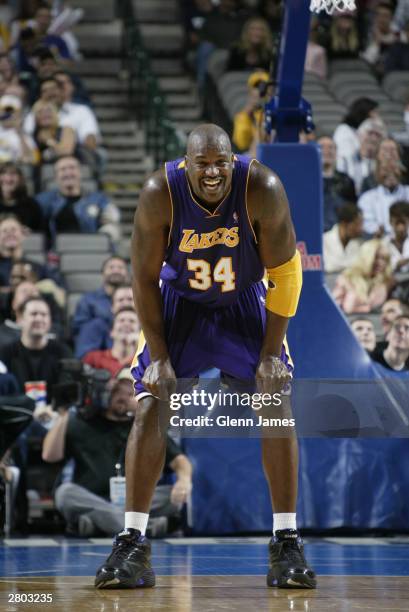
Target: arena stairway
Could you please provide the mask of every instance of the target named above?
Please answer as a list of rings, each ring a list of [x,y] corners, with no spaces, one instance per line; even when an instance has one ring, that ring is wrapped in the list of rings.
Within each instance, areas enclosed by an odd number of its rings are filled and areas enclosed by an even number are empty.
[[[108,157],[103,176],[103,187],[121,211],[121,221],[124,240],[121,249],[124,255],[128,254],[129,240],[136,203],[143,180],[153,170],[153,162],[145,154],[145,138],[143,130],[136,123],[132,110],[129,106],[127,73],[123,70],[122,56],[123,50],[122,23],[115,13],[115,0],[104,0],[104,3],[97,3],[93,0],[76,0],[70,4],[84,9],[84,17],[74,30],[79,41],[83,60],[76,65],[75,71],[82,79],[89,93],[101,128],[103,145]]]
[[[159,81],[159,85],[166,97],[170,117],[179,129],[186,134],[190,131],[200,122],[201,110],[199,105],[195,80],[189,74],[185,64],[184,39],[184,31],[180,16],[178,0],[133,0],[135,16],[140,28],[144,44],[151,57],[153,70]]]

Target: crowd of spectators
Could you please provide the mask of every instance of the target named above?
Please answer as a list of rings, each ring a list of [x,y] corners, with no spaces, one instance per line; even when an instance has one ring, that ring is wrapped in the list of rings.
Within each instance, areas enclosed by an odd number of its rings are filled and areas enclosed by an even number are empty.
[[[360,319],[352,327],[365,330],[365,345],[370,328],[380,336],[379,321],[383,305],[388,303],[388,298],[400,300],[403,306],[409,305],[409,240],[408,229],[409,184],[406,165],[409,151],[388,127],[388,114],[381,112],[378,100],[362,96],[353,100],[333,133],[321,132],[300,135],[300,143],[315,141],[321,152],[324,202],[323,227],[323,259],[325,272],[330,276],[334,299],[345,314],[353,319],[359,313],[367,313],[369,319]],[[283,4],[280,0],[197,0],[193,2],[183,2],[187,58],[197,78],[200,95],[206,96],[206,78],[212,82],[211,72],[206,76],[206,68],[213,53],[219,49],[228,50],[223,72],[243,71],[247,80],[248,92],[247,102],[234,117],[231,135],[235,151],[255,156],[256,144],[267,139],[263,126],[263,103],[273,95]],[[332,60],[361,60],[367,63],[368,69],[379,82],[391,71],[409,69],[409,3],[405,0],[363,0],[357,2],[357,10],[327,15],[324,11],[312,17],[304,70],[324,82],[328,75]],[[404,335],[404,323],[398,323],[398,332],[384,331],[383,341],[397,342],[396,338]],[[408,127],[409,110],[404,110],[402,119]],[[402,107],[409,108],[409,94],[407,100],[402,99]],[[377,362],[386,367],[383,359],[376,358]]]
[[[0,396],[11,395],[16,405],[24,398],[32,400],[32,420],[7,453],[0,446],[0,479],[6,463],[19,473],[19,484],[13,495],[17,500],[11,528],[26,533],[30,519],[27,500],[37,496],[52,497],[68,533],[83,535],[114,534],[122,528],[123,507],[111,498],[110,479],[124,473],[126,440],[133,422],[136,406],[129,369],[138,344],[140,325],[134,308],[128,262],[117,254],[121,234],[119,210],[101,188],[105,154],[99,126],[86,87],[75,71],[82,55],[71,27],[81,18],[83,11],[49,1],[0,2]],[[106,249],[100,255],[103,259],[100,289],[82,293],[72,311],[68,310],[70,292],[57,243],[61,235],[104,234]],[[169,437],[164,478],[156,493],[150,526],[151,533],[164,533],[180,524],[181,508],[188,498],[191,487],[191,466],[178,444]],[[57,481],[48,482],[48,464],[56,462],[60,469]],[[34,252],[26,249],[27,240],[40,237],[43,248]],[[34,465],[41,476],[37,480],[31,471]]]
[[[116,533],[121,527],[123,511],[110,499],[109,480],[123,470],[125,442],[136,410],[128,369],[139,342],[140,326],[133,305],[128,262],[115,253],[120,237],[120,211],[100,188],[105,155],[100,131],[87,90],[75,70],[81,56],[77,40],[58,12],[57,2],[20,2],[20,14],[2,4],[0,42],[0,393],[30,396],[34,402],[33,421],[18,441],[16,455],[10,457],[24,474],[27,469],[30,439],[40,441],[43,462],[66,464],[54,492],[55,504],[65,519],[68,532],[83,535]],[[375,99],[361,97],[353,101],[333,133],[301,134],[301,143],[315,141],[321,152],[324,202],[323,227],[323,258],[326,275],[335,275],[332,296],[350,320],[352,331],[378,367],[400,376],[409,376],[409,187],[406,163],[408,152],[392,135]],[[263,128],[263,102],[272,95],[283,9],[281,0],[181,0],[186,37],[186,55],[202,97],[206,94],[208,60],[217,49],[227,50],[226,71],[244,71],[248,86],[248,101],[235,118],[231,137],[236,151],[254,155],[256,144],[266,138]],[[403,1],[361,0],[355,13],[320,15],[312,19],[304,70],[326,80],[330,62],[337,59],[364,59],[379,80],[392,70],[409,70],[409,2]],[[68,293],[64,275],[60,271],[57,244],[60,234],[102,233],[109,237],[110,248],[101,270],[101,287],[81,295],[70,320],[67,316]],[[178,445],[169,438],[165,471],[174,471],[177,481],[157,492],[153,515],[175,517],[191,489],[191,466]],[[73,363],[79,372],[105,372],[107,376],[103,409],[85,414],[80,400],[62,401],[60,388],[70,397],[73,379],[66,376]],[[44,236],[44,256],[40,261],[23,246],[32,232]],[[81,18],[81,10],[70,11],[69,25]],[[22,516],[18,525],[23,530],[28,516]],[[409,105],[405,117],[409,126]]]

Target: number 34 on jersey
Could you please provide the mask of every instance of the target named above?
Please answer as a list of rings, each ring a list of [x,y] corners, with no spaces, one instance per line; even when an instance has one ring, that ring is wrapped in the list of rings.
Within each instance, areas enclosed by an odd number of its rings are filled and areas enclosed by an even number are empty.
[[[189,271],[194,272],[194,278],[189,278],[189,283],[191,288],[202,291],[208,290],[214,282],[221,284],[221,290],[223,293],[235,290],[235,280],[236,276],[233,270],[231,257],[221,257],[212,270],[211,266],[206,260],[200,259],[187,259],[187,266]]]

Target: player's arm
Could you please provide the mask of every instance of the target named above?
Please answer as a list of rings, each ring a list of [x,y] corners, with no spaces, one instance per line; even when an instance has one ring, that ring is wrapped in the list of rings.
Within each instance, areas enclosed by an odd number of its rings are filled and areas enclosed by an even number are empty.
[[[251,170],[248,192],[248,204],[249,216],[256,235],[261,260],[267,270],[269,282],[266,300],[267,317],[265,335],[260,357],[257,378],[265,380],[261,385],[264,391],[271,391],[270,381],[275,379],[274,390],[281,391],[288,377],[286,369],[279,359],[283,342],[288,325],[289,318],[295,314],[302,282],[300,255],[296,250],[295,232],[291,218],[286,193],[280,180],[271,170],[258,163],[253,163]]]
[[[137,210],[135,214],[132,241],[131,254],[133,277],[133,291],[135,307],[138,314],[150,354],[151,362],[145,373],[143,382],[148,391],[163,399],[167,399],[168,392],[165,381],[174,378],[174,373],[169,360],[168,350],[165,338],[161,295],[159,285],[159,279],[167,245],[172,213],[169,193],[164,172],[158,171],[147,180],[141,192]]]

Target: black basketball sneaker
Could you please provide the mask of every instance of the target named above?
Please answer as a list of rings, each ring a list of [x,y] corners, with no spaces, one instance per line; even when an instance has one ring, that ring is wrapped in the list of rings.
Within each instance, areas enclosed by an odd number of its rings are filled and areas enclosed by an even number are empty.
[[[106,561],[97,571],[95,582],[96,587],[102,589],[136,588],[153,587],[155,584],[155,575],[151,566],[150,558],[151,556],[151,547],[149,542],[137,529],[125,529],[116,536],[113,543],[113,549]]]
[[[315,573],[308,565],[305,559],[302,540],[299,536],[296,530],[286,529],[288,530],[278,530],[271,540],[269,544],[270,567],[267,576],[267,585],[271,587],[288,588],[316,588],[317,584]]]

